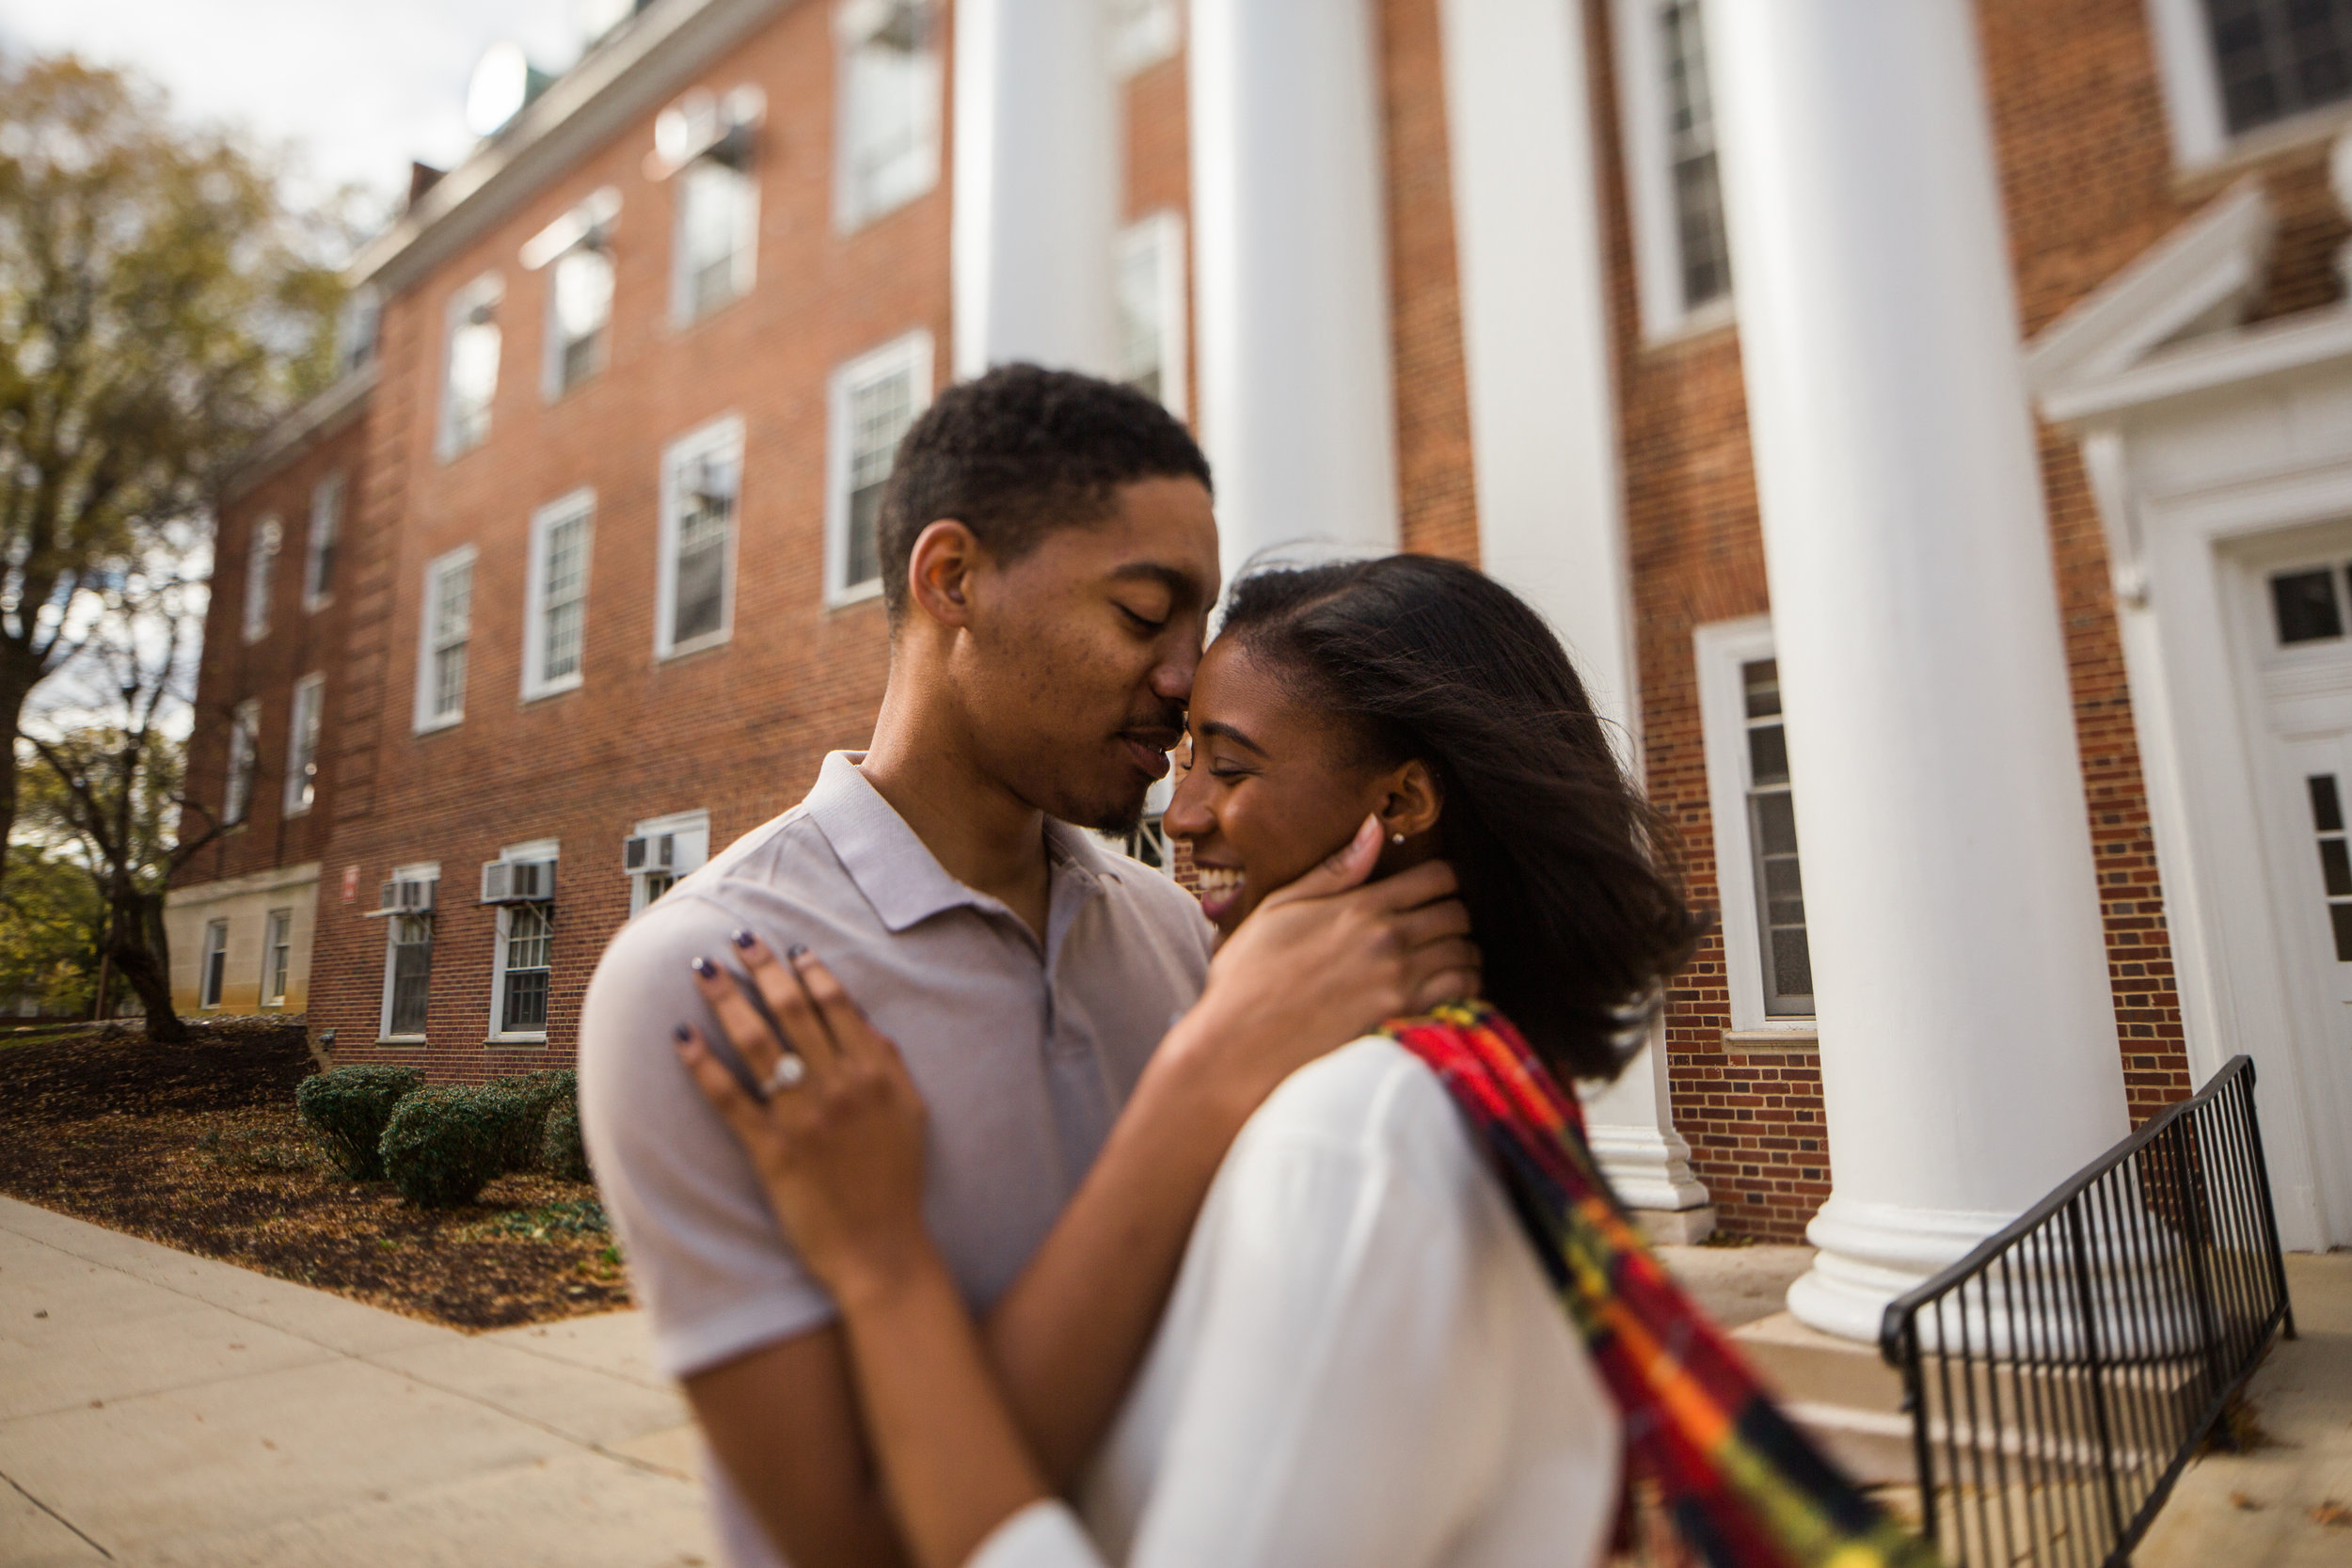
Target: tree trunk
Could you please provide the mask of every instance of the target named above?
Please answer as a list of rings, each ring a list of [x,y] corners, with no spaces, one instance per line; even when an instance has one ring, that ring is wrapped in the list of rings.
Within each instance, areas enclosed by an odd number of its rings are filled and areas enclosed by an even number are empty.
[[[20,765],[14,749],[21,733],[22,713],[31,689],[15,671],[8,669],[20,657],[12,646],[0,638],[0,724],[5,726],[8,754],[8,767],[0,772],[0,878],[5,878],[6,863],[5,848],[10,838],[18,806]]]
[[[135,893],[127,894],[108,948],[114,968],[140,999],[146,1010],[146,1037],[150,1042],[168,1044],[185,1042],[190,1032],[173,1007],[169,979],[167,946],[163,922],[164,898],[161,894]]]

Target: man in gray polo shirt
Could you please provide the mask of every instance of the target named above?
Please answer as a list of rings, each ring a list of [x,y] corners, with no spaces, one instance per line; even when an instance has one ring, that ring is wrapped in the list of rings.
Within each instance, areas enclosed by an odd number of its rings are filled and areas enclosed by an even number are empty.
[[[902,443],[877,525],[893,647],[888,686],[868,752],[831,755],[807,798],[691,875],[613,939],[590,987],[580,1031],[581,1101],[587,1143],[667,1372],[681,1378],[718,1463],[708,1467],[720,1531],[733,1562],[818,1568],[904,1560],[866,1448],[833,1307],[777,1229],[751,1164],[674,1056],[674,1028],[708,1018],[690,964],[723,963],[740,940],[811,947],[899,1048],[931,1111],[928,1212],[1031,1442],[1057,1477],[1074,1476],[1109,1420],[1155,1321],[1200,1197],[1239,1124],[1289,1069],[1379,1022],[1465,988],[1476,960],[1443,866],[1262,911],[1211,965],[1212,931],[1187,893],[1070,825],[1130,827],[1175,743],[1218,578],[1207,463],[1183,427],[1142,394],[1083,376],[1014,366],[946,391]],[[1321,874],[1334,891],[1363,874],[1369,856]]]

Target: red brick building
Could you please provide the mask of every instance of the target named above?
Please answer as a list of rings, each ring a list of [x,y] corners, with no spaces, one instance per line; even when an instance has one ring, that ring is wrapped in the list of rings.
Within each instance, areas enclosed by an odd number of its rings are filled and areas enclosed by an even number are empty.
[[[582,989],[606,937],[669,878],[798,799],[824,753],[865,737],[885,667],[869,515],[897,433],[950,377],[1009,356],[1079,365],[1147,382],[1199,426],[1217,469],[1229,562],[1306,538],[1483,562],[1552,615],[1616,718],[1719,927],[1670,995],[1657,1049],[1594,1106],[1597,1141],[1629,1196],[1662,1224],[1793,1240],[1839,1191],[1820,1243],[1867,1267],[1916,1275],[2242,1050],[2256,1054],[2288,1244],[2352,1241],[2351,884],[2335,780],[2351,771],[2352,316],[2344,304],[2338,133],[2352,120],[2352,21],[2269,0],[1947,0],[1885,9],[1800,0],[1776,30],[1728,0],[654,0],[424,194],[358,264],[376,321],[361,371],[258,451],[220,512],[219,569],[192,762],[198,791],[246,788],[246,825],[189,869],[172,898],[176,975],[187,1006],[303,1007],[339,1054],[471,1079],[566,1059]],[[1911,1181],[1912,1149],[1978,1149]],[[337,516],[326,576],[310,564],[322,507]]]

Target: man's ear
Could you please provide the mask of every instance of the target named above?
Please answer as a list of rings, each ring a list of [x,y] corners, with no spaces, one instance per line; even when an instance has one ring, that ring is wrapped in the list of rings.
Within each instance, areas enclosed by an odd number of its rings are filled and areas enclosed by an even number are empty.
[[[1402,834],[1407,841],[1435,828],[1442,812],[1442,787],[1424,761],[1414,758],[1398,767],[1382,784],[1376,810],[1384,838]]]
[[[926,616],[940,625],[960,627],[969,624],[972,578],[985,556],[978,540],[964,523],[954,519],[939,519],[926,526],[913,546],[909,561],[909,598]]]

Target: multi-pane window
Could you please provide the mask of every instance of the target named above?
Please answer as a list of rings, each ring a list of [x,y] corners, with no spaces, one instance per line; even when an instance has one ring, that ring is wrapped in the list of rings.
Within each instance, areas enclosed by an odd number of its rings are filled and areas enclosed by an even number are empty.
[[[710,154],[695,158],[674,178],[677,214],[677,262],[674,301],[675,314],[681,323],[694,321],[749,292],[755,272],[756,183],[751,171]]]
[[[2224,118],[2230,134],[2239,133],[2352,98],[2352,0],[2203,0],[2212,42]]]
[[[1107,9],[1108,51],[1114,71],[1123,77],[1175,55],[1181,40],[1181,0],[1104,0]]]
[[[678,440],[665,452],[657,618],[657,653],[664,657],[724,641],[730,629],[734,539],[741,480],[742,424],[729,417]]]
[[[282,528],[277,516],[263,518],[254,531],[247,557],[242,620],[243,638],[248,643],[265,637],[270,627],[270,601],[274,587],[277,561],[282,546]]]
[[[228,923],[224,918],[208,922],[205,927],[199,973],[199,1006],[206,1009],[217,1008],[221,1005],[226,968],[228,939]]]
[[[261,716],[261,701],[257,698],[241,701],[234,710],[229,736],[228,772],[221,821],[224,826],[245,821],[249,814],[258,760]]]
[[[452,297],[447,317],[444,376],[438,451],[443,460],[449,460],[483,443],[489,432],[491,409],[499,375],[501,341],[497,313],[502,291],[501,280],[493,274],[461,289]]]
[[[1809,1015],[1815,1009],[1788,752],[1776,658],[1744,662],[1741,673],[1748,777],[1747,801],[1761,945],[1765,1012],[1774,1015]]]
[[[2338,778],[2332,774],[2309,775],[2306,784],[2337,960],[2352,962],[2352,849],[2347,847],[2346,827]]]
[[[612,260],[607,250],[583,245],[570,249],[553,263],[548,282],[550,362],[547,372],[549,395],[560,395],[589,378],[602,366],[606,351],[614,285]]]
[[[880,516],[882,499],[900,439],[930,402],[933,348],[928,333],[917,331],[841,367],[834,374],[832,388],[829,445],[829,598],[836,602],[878,592],[881,573]]]
[[[1730,286],[1729,255],[1721,198],[1713,118],[1703,33],[1701,0],[1666,0],[1658,12],[1667,91],[1668,147],[1684,309],[1693,309],[1727,293]]]
[[[532,521],[523,684],[526,698],[547,695],[578,686],[581,673],[593,502],[593,494],[582,490],[541,509]]]
[[[667,894],[680,879],[706,864],[708,856],[709,820],[706,811],[691,811],[639,822],[624,847],[624,870],[631,881],[631,916]]]
[[[263,950],[261,1001],[264,1006],[282,1006],[286,1002],[290,979],[293,912],[289,908],[269,911]]]
[[[314,673],[297,681],[294,689],[289,736],[288,770],[286,775],[284,811],[288,816],[308,811],[315,801],[322,720],[324,675]]]
[[[942,75],[935,18],[928,0],[849,0],[835,12],[840,62],[836,217],[842,230],[852,229],[892,211],[932,188],[938,179]]]
[[[1184,227],[1182,218],[1173,213],[1158,213],[1137,222],[1120,234],[1115,260],[1120,378],[1166,404],[1181,418],[1186,407]]]
[[[400,914],[389,919],[384,1034],[389,1037],[421,1037],[426,1033],[435,919],[430,914]]]
[[[344,477],[340,471],[323,478],[312,490],[303,591],[305,610],[314,611],[323,607],[330,597],[344,500]]]
[[[469,546],[437,560],[427,567],[423,595],[416,726],[421,731],[455,723],[464,718],[474,553]]]
[[[533,1034],[545,1032],[551,964],[552,904],[519,903],[507,906],[501,914],[501,989],[499,1029],[501,1034]]]

